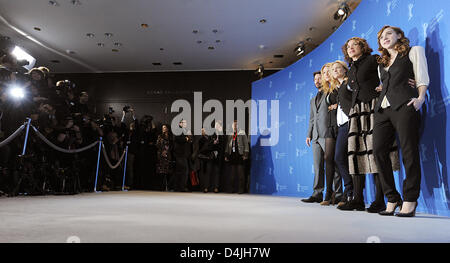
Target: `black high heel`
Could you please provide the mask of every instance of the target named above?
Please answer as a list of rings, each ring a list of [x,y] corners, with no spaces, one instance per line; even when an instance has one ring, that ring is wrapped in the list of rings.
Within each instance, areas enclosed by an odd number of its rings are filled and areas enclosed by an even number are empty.
[[[401,217],[414,217],[416,212],[416,209],[418,205],[418,202],[416,201],[415,207],[413,211],[409,213],[397,213],[396,216]]]
[[[395,206],[393,210],[394,211],[389,212],[385,210],[386,211],[382,211],[378,213],[379,215],[386,216],[394,216],[395,210],[396,210],[398,206],[400,209],[401,210],[403,201],[397,201]]]

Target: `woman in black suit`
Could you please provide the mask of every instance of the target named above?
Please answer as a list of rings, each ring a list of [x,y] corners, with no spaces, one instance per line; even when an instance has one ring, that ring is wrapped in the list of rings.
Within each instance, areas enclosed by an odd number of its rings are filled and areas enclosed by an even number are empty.
[[[378,61],[380,64],[378,69],[382,83],[382,88],[380,99],[376,105],[375,110],[374,143],[374,153],[378,165],[383,191],[388,199],[387,209],[379,214],[384,215],[393,215],[397,207],[401,207],[401,211],[396,215],[402,217],[414,217],[420,192],[421,172],[419,152],[420,128],[420,115],[419,111],[424,102],[427,88],[429,84],[428,68],[424,48],[418,46],[410,47],[409,42],[402,30],[398,27],[384,26],[378,33],[378,43],[381,56]],[[403,203],[400,195],[396,190],[390,158],[386,158],[389,152],[389,147],[397,135],[401,146],[406,178],[403,183]],[[415,79],[415,86],[411,87],[411,79]]]

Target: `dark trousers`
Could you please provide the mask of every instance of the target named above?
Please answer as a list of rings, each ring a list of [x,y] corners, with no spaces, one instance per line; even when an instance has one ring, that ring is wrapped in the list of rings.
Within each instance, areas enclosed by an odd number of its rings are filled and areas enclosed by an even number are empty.
[[[339,127],[338,133],[336,141],[335,157],[336,167],[340,174],[344,182],[344,188],[345,186],[344,194],[344,198],[348,199],[353,197],[353,181],[351,176],[349,173],[348,147],[348,132],[349,126],[347,121],[347,123]]]
[[[244,193],[245,189],[245,184],[244,165],[242,164],[232,164],[230,165],[231,173],[231,186],[232,192],[236,192],[236,184],[238,187],[238,193]],[[237,177],[237,182],[236,180]]]
[[[202,189],[205,189],[212,190],[219,187],[219,172],[218,168],[219,167],[214,164],[214,160],[205,159],[201,159],[200,166],[200,182]]]
[[[176,157],[175,169],[176,185],[176,190],[179,191],[185,191],[188,178],[189,168],[189,162],[188,158],[184,157]]]
[[[126,178],[127,186],[133,187],[134,183],[134,172],[135,158],[135,154],[129,152],[127,158],[127,165]]]
[[[373,134],[373,144],[374,154],[379,170],[380,179],[383,191],[389,202],[394,203],[402,199],[396,189],[391,162],[389,157],[390,149],[395,139],[395,135],[397,132],[403,156],[403,164],[405,169],[406,177],[403,183],[403,200],[409,202],[416,202],[420,194],[421,170],[420,164],[419,147],[420,133],[419,135],[420,121],[420,113],[416,111],[414,107],[404,104],[398,110],[394,110],[390,107],[386,109],[380,109],[380,111],[375,113],[375,120]]]

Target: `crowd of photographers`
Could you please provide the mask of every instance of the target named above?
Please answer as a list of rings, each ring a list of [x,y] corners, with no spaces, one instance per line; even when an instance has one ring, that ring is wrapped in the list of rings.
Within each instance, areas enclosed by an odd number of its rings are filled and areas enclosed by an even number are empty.
[[[194,136],[190,135],[172,136],[169,125],[164,125],[159,129],[155,126],[152,116],[146,115],[137,120],[133,107],[125,106],[122,110],[122,118],[116,118],[112,108],[102,116],[98,116],[89,102],[89,94],[85,91],[80,91],[70,80],[56,81],[48,68],[43,67],[35,68],[24,74],[20,74],[8,68],[8,61],[3,60],[0,72],[0,142],[5,140],[30,118],[32,127],[36,128],[51,144],[64,149],[71,150],[88,147],[103,137],[105,157],[101,156],[99,175],[96,183],[97,164],[99,149],[98,144],[82,152],[76,153],[66,153],[57,151],[30,129],[27,141],[26,153],[22,155],[26,132],[22,133],[9,143],[0,147],[0,195],[14,196],[21,194],[69,194],[94,191],[94,184],[97,190],[106,191],[113,190],[130,189],[187,191],[198,190],[206,192],[217,192],[226,190],[221,176],[224,170],[224,162],[228,162],[231,170],[231,187],[225,191],[244,193],[245,189],[244,163],[248,158],[249,148],[247,136],[238,130],[235,123],[235,136],[223,136],[221,123],[216,123],[216,133],[212,136]],[[128,145],[126,183],[122,181],[125,150]],[[114,170],[106,161],[111,164],[122,163]],[[186,121],[181,121],[180,127],[186,126]]]

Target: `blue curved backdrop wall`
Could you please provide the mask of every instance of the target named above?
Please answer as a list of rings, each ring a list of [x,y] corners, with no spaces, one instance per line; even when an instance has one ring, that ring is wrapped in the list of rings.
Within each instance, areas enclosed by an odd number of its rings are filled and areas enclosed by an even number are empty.
[[[428,91],[428,97],[423,112],[423,132],[420,151],[422,170],[422,180],[418,211],[446,216],[450,216],[449,207],[449,177],[447,166],[449,159],[447,152],[450,148],[447,135],[449,117],[447,114],[450,102],[449,90],[446,84],[450,82],[450,52],[447,46],[450,42],[448,24],[450,20],[450,2],[446,0],[427,1],[423,0],[363,0],[353,13],[332,36],[312,52],[294,64],[277,73],[252,84],[252,100],[280,100],[280,139],[278,145],[271,147],[260,147],[259,140],[264,136],[258,135],[251,137],[252,155],[251,180],[251,193],[260,194],[307,197],[312,194],[313,176],[314,178],[312,150],[305,145],[309,116],[309,101],[316,94],[312,74],[328,62],[343,58],[341,47],[349,37],[356,36],[366,38],[376,54],[377,52],[377,31],[387,24],[398,26],[404,30],[412,45],[422,45],[426,50],[431,81]],[[367,202],[372,202],[374,198],[373,177],[369,175],[365,192]],[[403,169],[395,174],[397,189],[401,189],[401,183],[405,175]]]

